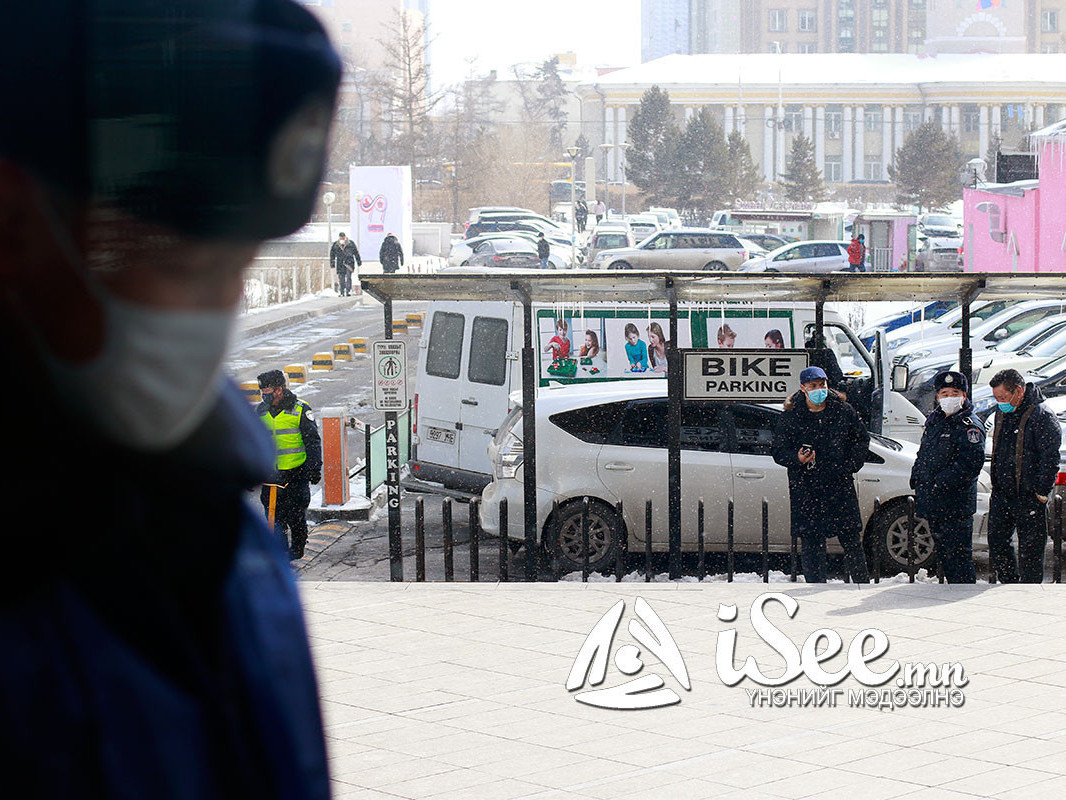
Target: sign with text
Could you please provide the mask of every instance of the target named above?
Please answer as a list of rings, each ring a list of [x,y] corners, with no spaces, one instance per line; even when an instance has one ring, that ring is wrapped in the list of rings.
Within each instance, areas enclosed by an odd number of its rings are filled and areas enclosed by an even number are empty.
[[[374,375],[374,409],[385,411],[405,411],[408,404],[406,380],[407,364],[405,342],[396,340],[374,341],[373,355]]]
[[[773,349],[739,350],[724,348],[710,349],[681,349],[684,381],[684,400],[736,400],[752,402],[782,402],[799,388],[799,377],[802,370],[808,366],[808,352],[802,349]]]

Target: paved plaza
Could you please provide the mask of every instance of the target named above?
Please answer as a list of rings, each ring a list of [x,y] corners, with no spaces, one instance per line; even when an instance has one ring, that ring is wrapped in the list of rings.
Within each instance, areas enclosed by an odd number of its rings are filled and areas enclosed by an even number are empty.
[[[426,584],[303,580],[300,584],[319,673],[336,798],[492,799],[527,798],[806,798],[1023,798],[1031,800],[1066,797],[1066,641],[1061,586],[830,585],[653,583]],[[727,687],[715,666],[718,634],[736,630],[733,664],[738,670],[750,654],[767,679],[780,674],[785,661],[754,632],[749,614],[754,599],[766,591],[785,592],[799,603],[792,619],[777,601],[765,605],[765,616],[799,649],[816,628],[832,629],[843,639],[843,653],[820,665],[830,672],[844,667],[849,645],[863,628],[878,628],[888,637],[889,650],[869,667],[880,672],[894,661],[961,665],[965,672],[964,703],[875,708],[850,704],[850,697],[894,693],[896,682],[868,691],[855,671],[838,684],[835,705],[780,704],[789,694],[810,697],[822,692],[806,675],[760,696],[751,678]],[[600,689],[624,683],[629,675],[656,676],[681,702],[643,711],[606,709],[579,703],[565,684],[586,637],[619,600],[626,601]],[[691,689],[648,647],[640,646],[640,671],[632,666],[634,630],[643,628],[637,600],[642,597],[677,645]],[[738,607],[735,621],[720,621],[719,604]]]

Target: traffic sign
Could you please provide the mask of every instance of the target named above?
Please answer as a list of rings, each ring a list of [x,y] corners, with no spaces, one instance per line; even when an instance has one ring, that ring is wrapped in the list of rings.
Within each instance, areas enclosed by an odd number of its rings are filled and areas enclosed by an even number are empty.
[[[406,342],[397,340],[374,341],[373,355],[374,375],[374,408],[383,411],[402,411],[407,409],[408,403],[406,376],[407,371]]]

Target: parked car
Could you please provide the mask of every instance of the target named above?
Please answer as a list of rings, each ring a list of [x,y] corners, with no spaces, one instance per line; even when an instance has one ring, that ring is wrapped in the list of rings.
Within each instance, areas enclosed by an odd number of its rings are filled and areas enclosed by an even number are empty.
[[[465,238],[473,238],[484,233],[506,231],[522,231],[535,233],[545,233],[545,235],[560,235],[569,236],[569,232],[560,228],[553,223],[546,223],[540,220],[526,218],[514,219],[486,217],[468,226],[464,235]]]
[[[494,267],[504,269],[539,269],[539,261],[536,244],[526,239],[491,239],[476,247],[474,254],[466,261],[468,266]],[[548,256],[551,269],[566,269],[566,262],[559,258],[555,252]]]
[[[764,250],[769,252],[783,246],[798,241],[794,238],[776,234],[739,232],[738,235],[745,239],[756,243]]]
[[[482,214],[509,212],[534,214],[533,210],[518,207],[508,206],[483,206],[468,209],[468,219],[465,221],[467,226],[477,221]]]
[[[960,237],[961,225],[960,221],[948,215],[932,213],[925,213],[918,219],[918,230],[920,234],[932,237]]]
[[[642,552],[645,545],[645,502],[652,500],[652,549],[667,550],[667,388],[664,381],[570,386],[541,391],[537,399],[537,529],[541,544],[553,557],[560,573],[581,569],[581,498],[590,497],[589,559],[592,570],[609,570],[620,547]],[[730,498],[734,504],[736,550],[761,552],[761,501],[769,499],[770,550],[781,554],[790,551],[788,471],[774,462],[770,451],[779,406],[727,402],[686,404],[682,410],[682,549],[693,552],[697,546],[697,510],[700,499],[704,504],[707,550],[724,551],[726,544],[726,514]],[[892,574],[906,568],[909,480],[917,446],[872,434],[867,461],[855,478],[868,553],[880,559],[883,572]],[[488,447],[494,478],[482,495],[480,522],[486,532],[499,535],[499,501],[508,499],[508,537],[523,540],[523,481],[522,406],[517,407],[505,418]],[[927,565],[932,554],[932,540],[924,520],[915,527],[917,566]],[[989,486],[988,476],[982,473],[974,529],[979,536],[985,531]],[[830,552],[841,552],[835,540],[829,540]]]
[[[755,242],[742,235],[738,235],[738,239],[747,251],[750,259],[764,257],[768,252],[767,250]]]
[[[742,272],[812,272],[819,273],[843,270],[848,268],[847,248],[849,243],[835,240],[797,242],[779,247],[760,258],[750,260],[741,267]]]
[[[639,214],[637,215],[630,215],[627,220],[636,242],[642,241],[649,236],[663,229],[658,219],[653,214]]]
[[[973,367],[974,382],[987,381],[1000,370],[1011,368],[1023,373],[1031,369],[1035,369],[1066,352],[1066,315],[1057,315],[1045,319],[1033,327],[1010,338],[993,348],[989,348],[981,358],[974,360]]]
[[[888,351],[897,351],[916,342],[928,342],[944,336],[960,335],[962,324],[962,306],[957,306],[934,320],[920,320],[892,331],[886,337]],[[978,300],[971,304],[970,315],[971,327],[996,314],[1018,301],[1004,300],[984,301]]]
[[[962,242],[960,237],[930,237],[922,239],[915,256],[915,271],[922,272],[962,272],[959,260],[959,252]]]
[[[1066,397],[1066,354],[1022,374],[1027,381],[1037,385],[1048,400],[1059,397]],[[987,420],[991,419],[996,408],[997,403],[987,382],[972,386],[971,398],[975,408],[975,413],[982,419]]]
[[[510,230],[485,233],[479,236],[452,243],[447,262],[447,266],[462,266],[467,265],[477,246],[486,241],[493,239],[513,240],[518,239],[526,239],[532,242],[537,241],[537,234],[531,231]],[[570,258],[571,244],[565,237],[548,235],[546,236],[555,254],[566,263]]]
[[[868,325],[858,334],[860,339],[867,348],[872,348],[876,329],[883,329],[887,334],[909,324],[922,321],[932,321],[938,319],[946,313],[959,306],[958,301],[934,301],[901,313],[894,314],[874,321]]]
[[[679,214],[676,209],[663,207],[653,207],[648,209],[648,212],[654,215],[658,218],[660,214],[665,214],[667,219],[667,224],[665,227],[674,229],[683,227],[683,223]]]
[[[620,269],[721,270],[735,270],[748,259],[748,254],[736,236],[732,234],[693,228],[684,228],[659,232],[631,248],[606,250],[599,253],[593,265],[597,268]]]
[[[603,223],[595,227],[589,235],[587,247],[587,257],[590,265],[595,264],[597,255],[604,250],[634,247],[637,241],[627,225],[620,225]]]

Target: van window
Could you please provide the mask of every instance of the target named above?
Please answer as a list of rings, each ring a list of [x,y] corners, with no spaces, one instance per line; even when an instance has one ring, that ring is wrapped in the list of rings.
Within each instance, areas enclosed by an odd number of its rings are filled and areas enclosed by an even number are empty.
[[[465,317],[461,314],[446,312],[436,312],[433,318],[426,360],[426,371],[428,375],[452,379],[458,378],[460,371],[460,364],[465,323]]]
[[[506,377],[506,354],[508,326],[507,320],[498,318],[474,317],[469,358],[468,377],[471,382],[500,386],[504,384]]]

